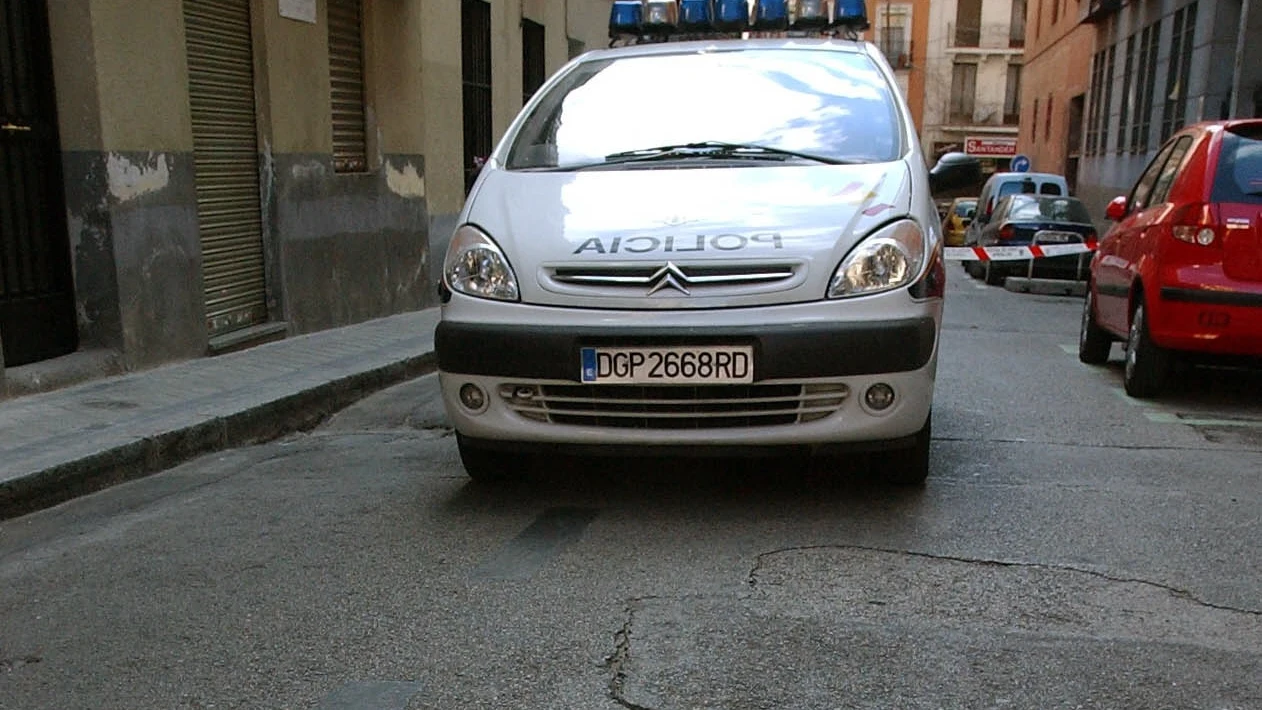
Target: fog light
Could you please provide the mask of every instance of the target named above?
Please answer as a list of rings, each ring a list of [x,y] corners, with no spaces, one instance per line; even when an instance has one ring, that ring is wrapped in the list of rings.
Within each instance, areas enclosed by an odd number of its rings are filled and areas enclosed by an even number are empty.
[[[468,409],[474,412],[479,412],[485,409],[487,402],[487,396],[484,390],[480,387],[472,383],[467,383],[462,385],[459,391],[459,397],[462,404]]]
[[[868,407],[875,411],[883,411],[890,407],[894,402],[895,398],[895,393],[892,387],[884,383],[877,383],[868,388],[865,393],[865,402]]]

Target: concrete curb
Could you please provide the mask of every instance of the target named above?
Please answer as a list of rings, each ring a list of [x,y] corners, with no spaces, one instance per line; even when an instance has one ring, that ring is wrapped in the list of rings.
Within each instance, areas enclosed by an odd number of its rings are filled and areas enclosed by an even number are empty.
[[[296,431],[310,430],[334,413],[379,390],[431,372],[436,368],[433,352],[425,352],[402,360],[326,382],[264,403],[125,443],[0,484],[0,520],[17,517],[121,483],[165,470],[207,453],[266,442]]]
[[[1010,276],[1005,279],[1004,288],[1009,291],[1019,293],[1028,293],[1038,295],[1046,295],[1084,297],[1086,292],[1086,282],[1053,279],[1031,278]]]

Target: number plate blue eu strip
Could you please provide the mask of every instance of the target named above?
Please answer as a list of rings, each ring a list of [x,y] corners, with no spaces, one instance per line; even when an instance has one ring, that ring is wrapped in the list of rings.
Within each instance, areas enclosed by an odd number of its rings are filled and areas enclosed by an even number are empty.
[[[582,367],[581,378],[583,382],[593,382],[597,381],[597,357],[595,348],[581,348],[581,365]]]

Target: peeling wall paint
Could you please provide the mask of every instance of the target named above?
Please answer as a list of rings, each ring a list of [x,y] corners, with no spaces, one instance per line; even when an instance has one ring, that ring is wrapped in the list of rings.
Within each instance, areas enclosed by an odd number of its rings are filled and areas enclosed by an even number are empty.
[[[401,169],[396,169],[393,164],[388,162],[386,166],[387,185],[391,192],[401,197],[420,199],[425,198],[425,182],[415,166],[409,162]]]
[[[121,203],[128,202],[146,194],[157,192],[166,188],[170,184],[171,178],[170,157],[164,154],[148,153],[146,160],[133,162],[128,157],[118,153],[109,153],[106,164],[110,194]]]

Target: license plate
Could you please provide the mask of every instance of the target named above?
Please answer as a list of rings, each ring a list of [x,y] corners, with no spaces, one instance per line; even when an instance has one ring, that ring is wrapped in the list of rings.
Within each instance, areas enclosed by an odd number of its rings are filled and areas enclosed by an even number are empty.
[[[1036,233],[1034,240],[1035,243],[1067,243],[1081,241],[1081,237],[1073,233],[1044,231]]]
[[[668,347],[643,347],[581,348],[581,381],[585,383],[614,384],[718,384],[751,383],[753,379],[753,359],[752,346],[672,346]]]

